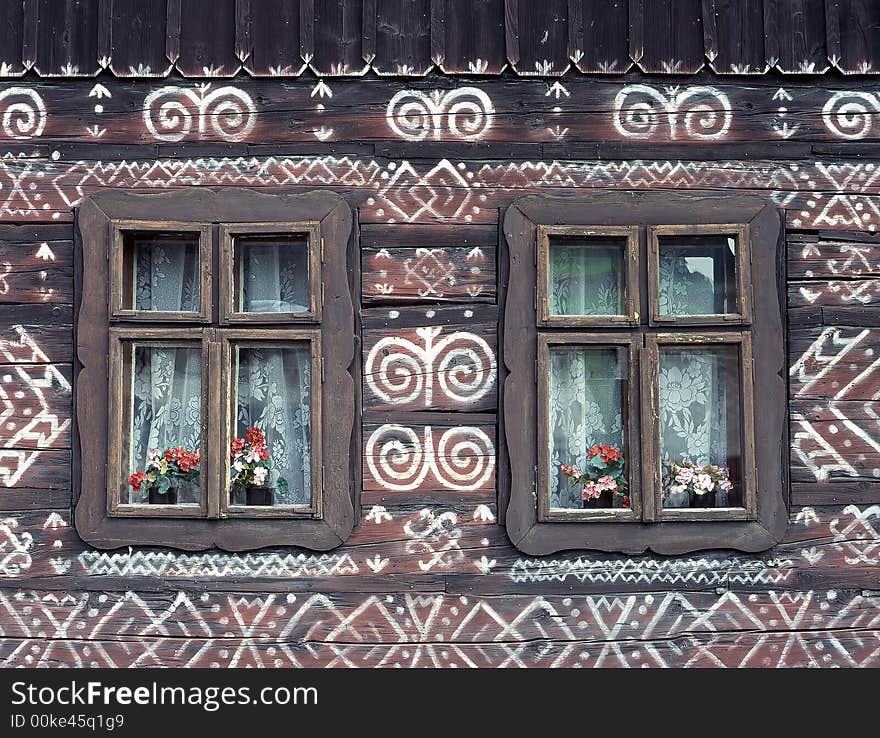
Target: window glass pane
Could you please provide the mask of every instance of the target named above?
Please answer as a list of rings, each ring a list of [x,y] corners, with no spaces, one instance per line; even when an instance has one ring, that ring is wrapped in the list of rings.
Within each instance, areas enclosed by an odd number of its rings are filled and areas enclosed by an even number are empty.
[[[305,235],[293,236],[237,236],[234,242],[236,312],[287,313],[309,312],[310,307],[309,288],[308,240]]]
[[[733,236],[720,235],[706,236],[673,235],[659,237],[659,248],[660,314],[670,316],[739,313],[736,261],[737,239]]]
[[[200,500],[199,466],[201,447],[202,354],[199,346],[160,347],[130,344],[130,349],[126,351],[124,373],[127,378],[127,426],[130,430],[126,453],[128,480],[120,500],[125,504],[198,504]]]
[[[231,451],[231,503],[238,505],[308,505],[311,500],[311,423],[310,400],[311,359],[308,343],[284,348],[240,346],[236,348],[236,383],[237,391],[235,435]]]
[[[613,347],[550,348],[550,392],[549,403],[550,461],[549,480],[550,507],[571,509],[629,507],[629,491],[626,486],[626,460],[624,456],[624,429],[626,422],[626,399],[628,391],[626,349]]]
[[[620,237],[603,237],[555,236],[550,238],[549,257],[549,288],[548,303],[550,315],[625,315],[624,266],[627,240]]]
[[[123,308],[146,311],[199,312],[200,306],[199,234],[149,233],[125,234],[124,247],[124,273],[130,276],[124,280]]]
[[[662,504],[663,508],[700,507],[743,507],[741,424],[740,358],[738,345],[716,345],[703,347],[660,348],[659,384],[660,400],[660,437],[662,472]]]

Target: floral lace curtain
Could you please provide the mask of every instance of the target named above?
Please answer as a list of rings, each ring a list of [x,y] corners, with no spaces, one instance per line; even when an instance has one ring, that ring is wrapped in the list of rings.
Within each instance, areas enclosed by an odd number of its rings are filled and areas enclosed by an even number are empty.
[[[618,315],[624,312],[621,305],[622,290],[621,249],[613,246],[599,246],[567,245],[554,243],[550,250],[550,275],[549,310],[551,315]]]
[[[582,508],[581,489],[571,486],[560,470],[560,465],[583,465],[588,449],[597,444],[610,444],[622,449],[623,441],[622,399],[623,383],[622,376],[623,360],[618,349],[598,348],[582,350],[552,350],[550,356],[550,504],[552,508]]]
[[[162,450],[184,445],[188,450],[200,449],[201,415],[201,350],[196,347],[168,347],[135,346],[133,362],[132,431],[129,472],[145,469],[148,450],[155,449]],[[178,503],[198,503],[198,490],[192,485],[182,485],[178,493]],[[146,502],[146,492],[129,490],[131,504]]]
[[[306,241],[286,242],[274,242],[259,240],[242,240],[238,246],[241,250],[240,275],[242,310],[246,312],[307,312],[309,307],[308,250]]]
[[[267,484],[274,487],[274,503],[284,505],[309,504],[311,497],[310,407],[310,353],[308,348],[242,348],[238,350],[237,415],[236,435],[243,436],[248,427],[258,427],[264,431],[268,449],[271,453],[272,469]]]
[[[198,312],[199,308],[199,258],[197,245],[179,240],[162,241],[142,241],[136,243],[135,310]]]
[[[665,465],[671,460],[680,463],[687,458],[700,466],[709,463],[724,467],[729,466],[729,431],[737,431],[728,427],[728,400],[736,400],[738,384],[735,370],[736,362],[729,352],[723,349],[662,349],[660,356],[659,379],[660,409],[661,462]],[[729,494],[719,489],[716,493],[716,506],[726,506]]]

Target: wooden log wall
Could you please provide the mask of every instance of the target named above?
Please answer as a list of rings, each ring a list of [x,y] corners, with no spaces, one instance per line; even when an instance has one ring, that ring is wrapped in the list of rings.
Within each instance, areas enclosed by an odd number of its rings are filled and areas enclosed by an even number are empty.
[[[704,73],[669,84],[652,77],[535,79],[257,80],[122,82],[113,79],[11,82],[0,89],[0,666],[740,666],[880,666],[880,189],[880,137],[873,89],[858,80],[826,77],[819,83],[770,76],[734,83]],[[358,215],[363,412],[359,526],[343,547],[324,554],[292,549],[187,553],[154,547],[96,551],[78,539],[71,515],[74,209],[88,194],[105,187],[152,189],[226,185],[334,190],[346,196]],[[510,546],[502,522],[506,461],[500,416],[504,347],[498,342],[507,268],[498,222],[505,207],[521,193],[588,192],[594,188],[735,190],[756,192],[785,210],[787,222],[791,447],[790,523],[784,543],[760,555],[717,551],[679,557],[605,555],[587,550],[534,559]],[[411,59],[378,35],[372,42],[389,59]],[[179,65],[198,65],[198,59],[181,42]]]

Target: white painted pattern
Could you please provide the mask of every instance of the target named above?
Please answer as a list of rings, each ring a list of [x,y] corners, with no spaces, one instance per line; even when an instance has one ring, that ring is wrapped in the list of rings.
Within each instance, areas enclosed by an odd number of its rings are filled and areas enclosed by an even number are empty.
[[[20,324],[13,328],[15,339],[0,339],[0,356],[11,366],[5,367],[0,375],[0,483],[7,487],[15,486],[39,457],[42,449],[52,447],[70,425],[70,418],[52,412],[46,393],[59,387],[62,391],[70,392],[70,383],[57,367],[48,363],[49,359]]]
[[[495,111],[491,100],[486,93],[475,87],[463,87],[453,90],[437,90],[427,93],[417,90],[401,90],[392,97],[386,109],[386,119],[391,130],[400,137],[412,141],[420,141],[430,137],[439,141],[444,134],[463,141],[481,139],[491,129]]]
[[[146,599],[134,592],[58,594],[29,590],[0,593],[0,619],[9,626],[0,647],[0,666],[55,667],[60,663],[78,667],[310,667],[643,667],[698,666],[743,667],[830,666],[875,667],[880,659],[880,597],[870,592],[850,593],[827,589],[788,593],[689,592],[485,598],[460,595],[374,594],[355,598],[318,593],[284,594],[171,593],[170,597]]]
[[[240,141],[247,137],[253,129],[257,118],[256,106],[248,93],[236,87],[224,86],[210,91],[211,84],[198,85],[195,90],[173,85],[162,87],[150,93],[144,100],[143,120],[148,131],[157,140],[169,142],[179,142],[191,133],[195,122],[199,139],[209,136],[232,142]]]
[[[9,138],[22,140],[41,136],[44,130],[46,122],[46,110],[42,97],[33,89],[24,87],[14,86],[0,91],[0,126],[4,135]]]
[[[476,402],[494,388],[496,379],[496,359],[494,351],[480,335],[465,331],[455,331],[437,341],[444,328],[435,326],[415,329],[422,345],[398,336],[387,336],[379,340],[368,353],[364,366],[365,381],[370,392],[384,402],[395,405],[419,404],[428,407],[434,402],[435,376],[437,388],[445,399],[464,405]]]
[[[831,95],[823,108],[823,121],[827,129],[834,135],[847,140],[860,140],[869,136],[872,130],[874,119],[880,112],[880,97],[873,92],[852,90],[837,92]]]
[[[0,577],[17,577],[26,572],[32,565],[31,549],[34,543],[32,534],[27,531],[17,532],[19,522],[11,517],[0,520]]]
[[[371,433],[365,448],[366,462],[373,479],[385,489],[402,492],[416,490],[431,475],[445,489],[464,491],[478,489],[488,481],[495,468],[495,451],[493,442],[481,428],[467,426],[458,426],[444,429],[435,443],[433,427],[423,427],[422,437],[411,427],[395,424],[384,424]]]
[[[613,102],[613,124],[618,133],[627,138],[649,139],[657,135],[662,123],[666,123],[660,135],[675,140],[682,138],[715,140],[724,138],[728,133],[732,120],[731,104],[726,94],[716,87],[706,86],[691,86],[682,90],[678,87],[665,87],[662,92],[656,88],[642,84],[627,85],[618,93]]]

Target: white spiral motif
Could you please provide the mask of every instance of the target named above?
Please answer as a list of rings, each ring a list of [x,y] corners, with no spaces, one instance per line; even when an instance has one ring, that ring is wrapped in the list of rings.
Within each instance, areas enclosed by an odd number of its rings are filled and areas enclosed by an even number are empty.
[[[464,87],[456,90],[447,91],[435,90],[429,94],[416,90],[403,90],[395,94],[388,103],[386,114],[389,127],[400,137],[413,141],[420,141],[430,136],[438,141],[446,130],[454,138],[465,140],[474,140],[483,137],[493,125],[494,107],[486,92],[474,87]]]
[[[398,491],[406,491],[418,488],[430,469],[424,462],[424,454],[421,440],[413,429],[399,425],[385,424],[372,433],[366,444],[365,452],[368,468],[374,479],[387,489]]]
[[[250,95],[239,88],[227,86],[208,92],[210,85],[202,85],[195,91],[177,86],[165,86],[154,91],[145,98],[143,114],[146,128],[157,140],[172,142],[181,141],[192,132],[195,121],[200,139],[207,136],[233,142],[242,140],[250,134],[256,122],[256,107]]]
[[[838,137],[850,140],[861,140],[870,134],[873,123],[873,116],[880,112],[880,100],[877,95],[869,92],[851,91],[844,91],[833,94],[826,103],[823,109],[823,120],[828,130]]]
[[[426,408],[432,405],[435,377],[441,393],[450,401],[465,404],[475,402],[492,390],[496,381],[496,359],[493,350],[481,336],[465,331],[455,331],[439,341],[435,340],[443,330],[439,327],[426,327],[415,330],[423,342],[422,346],[404,338],[391,336],[380,339],[372,348],[366,358],[364,370],[366,384],[372,393],[387,404],[404,405],[420,401]]]
[[[44,103],[40,95],[32,89],[21,87],[10,87],[0,92],[0,125],[5,136],[15,139],[26,139],[42,136],[46,121],[46,111]]]
[[[393,491],[411,491],[419,488],[430,474],[441,487],[458,491],[476,490],[488,482],[495,468],[495,452],[492,440],[481,428],[468,426],[448,427],[440,436],[435,446],[433,429],[429,426],[424,427],[422,440],[411,427],[394,424],[383,424],[370,435],[365,448],[367,467],[374,480],[384,488]]]
[[[730,101],[726,94],[717,88],[708,86],[693,86],[680,91],[676,88],[667,88],[665,93],[647,85],[635,84],[622,88],[613,101],[613,124],[618,133],[628,138],[648,139],[654,136],[663,122],[667,122],[670,139],[677,139],[680,135],[693,139],[721,139],[728,133],[732,120]],[[683,119],[683,132],[680,125],[680,119]]]

